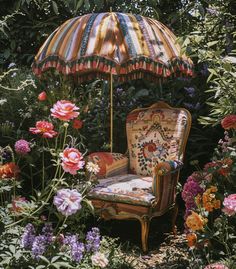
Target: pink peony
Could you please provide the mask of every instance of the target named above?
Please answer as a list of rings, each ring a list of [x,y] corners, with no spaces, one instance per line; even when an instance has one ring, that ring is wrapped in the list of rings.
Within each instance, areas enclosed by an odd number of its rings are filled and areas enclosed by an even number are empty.
[[[41,101],[45,101],[47,99],[47,95],[45,91],[42,91],[38,96],[38,100]]]
[[[29,152],[30,152],[31,149],[30,148],[28,141],[24,140],[25,139],[21,139],[16,142],[14,147],[17,154],[24,155],[25,155]]]
[[[231,216],[235,214],[236,212],[236,194],[232,194],[227,197],[225,197],[223,203],[224,207],[222,211],[229,216]]]
[[[56,105],[55,103],[52,109],[51,107],[51,112],[52,117],[57,118],[63,121],[68,121],[75,118],[79,115],[79,112],[76,112],[76,110],[80,109],[74,104],[69,101],[64,100],[58,101],[57,101]]]
[[[216,263],[212,264],[211,264],[203,268],[206,269],[230,269],[228,267],[222,264]]]
[[[56,196],[54,196],[53,204],[58,208],[56,209],[64,215],[67,216],[74,214],[80,209],[81,209],[81,203],[82,197],[80,193],[75,189],[69,190],[71,189],[62,189],[58,191],[57,192]]]
[[[82,155],[77,149],[73,148],[67,148],[60,154],[62,161],[62,166],[65,172],[69,172],[70,174],[75,175],[77,171],[83,168],[85,162],[83,161],[83,157]]]
[[[228,115],[221,121],[221,125],[225,130],[230,129],[236,129],[236,115]]]
[[[52,138],[57,135],[57,132],[53,130],[54,127],[52,123],[45,121],[40,121],[36,122],[36,128],[29,128],[29,131],[34,134],[41,134],[43,137],[48,138]]]

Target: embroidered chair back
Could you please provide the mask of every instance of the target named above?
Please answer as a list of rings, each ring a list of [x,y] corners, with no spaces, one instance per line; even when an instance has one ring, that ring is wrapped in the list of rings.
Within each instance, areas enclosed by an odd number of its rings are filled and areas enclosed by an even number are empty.
[[[150,107],[142,109],[137,109],[128,114],[126,122],[126,127],[128,144],[130,167],[130,172],[136,174],[146,176],[152,175],[153,167],[155,164],[163,161],[174,160],[178,160],[182,161],[191,124],[191,115],[187,110],[180,108],[173,108],[163,102],[158,102]]]

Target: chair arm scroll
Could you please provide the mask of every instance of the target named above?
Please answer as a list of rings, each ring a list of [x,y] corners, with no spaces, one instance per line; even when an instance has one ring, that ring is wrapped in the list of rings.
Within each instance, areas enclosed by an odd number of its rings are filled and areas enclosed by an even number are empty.
[[[156,174],[160,176],[163,176],[172,173],[174,173],[182,168],[183,164],[181,161],[173,160],[169,160],[171,161],[167,161],[159,163],[155,166],[154,170],[154,174]]]
[[[155,166],[153,176],[153,180],[152,189],[157,201],[157,207],[158,207],[160,211],[164,211],[175,203],[176,193],[176,188],[179,177],[179,172],[183,165],[183,163],[179,161],[164,161],[166,162],[159,163]]]
[[[95,152],[90,154],[89,154],[87,158],[87,162],[91,162],[96,163],[99,167],[99,172],[96,174],[97,178],[103,178],[117,175],[119,174],[123,174],[128,173],[128,157],[120,153],[100,152]]]

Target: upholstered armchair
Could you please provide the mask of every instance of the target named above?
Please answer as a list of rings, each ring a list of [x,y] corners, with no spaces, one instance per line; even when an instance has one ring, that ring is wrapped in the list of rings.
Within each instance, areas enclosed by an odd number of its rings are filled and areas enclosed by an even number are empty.
[[[127,156],[119,153],[99,152],[90,154],[87,160],[97,163],[101,169],[97,175],[98,184],[90,191],[88,195],[95,209],[103,219],[138,219],[141,224],[141,232],[142,248],[145,253],[148,249],[147,242],[150,222],[153,217],[160,216],[172,209],[172,228],[175,233],[175,224],[178,208],[175,202],[176,194],[176,188],[179,177],[179,173],[183,163],[183,156],[191,125],[191,115],[187,110],[180,108],[173,108],[163,102],[158,102],[150,107],[133,110],[127,117],[126,126],[128,146],[128,152]]]

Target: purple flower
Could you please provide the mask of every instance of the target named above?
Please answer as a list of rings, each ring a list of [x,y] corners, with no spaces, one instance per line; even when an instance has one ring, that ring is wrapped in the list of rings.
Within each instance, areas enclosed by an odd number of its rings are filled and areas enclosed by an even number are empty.
[[[36,236],[33,243],[32,248],[32,253],[34,257],[34,258],[39,259],[39,256],[44,254],[44,253],[46,249],[47,244],[46,241],[46,237],[43,235],[38,235],[40,236]]]
[[[84,248],[84,244],[78,241],[78,239],[76,235],[71,235],[73,236],[66,236],[64,240],[64,244],[69,245],[71,250],[71,256],[74,261],[79,262],[82,260],[83,256]]]
[[[187,92],[190,97],[194,97],[195,95],[195,89],[192,87],[184,87],[185,91]]]
[[[26,225],[25,230],[22,236],[21,241],[22,246],[27,249],[31,249],[35,238],[35,229],[33,225],[29,223],[29,224]]]
[[[99,250],[100,244],[100,232],[98,228],[94,227],[95,228],[91,228],[93,229],[87,233],[86,238],[86,249],[89,253],[89,251],[93,252],[97,252]]]
[[[187,181],[184,185],[182,193],[182,197],[185,202],[186,211],[185,214],[185,218],[190,214],[191,210],[196,208],[195,199],[196,196],[203,193],[203,189],[200,187],[199,182],[195,173],[192,174],[192,175],[188,177]]]
[[[22,139],[20,140],[18,140],[15,144],[15,149],[16,153],[22,155],[26,155],[31,150],[29,144],[26,140]]]
[[[62,189],[57,192],[56,196],[54,196],[53,204],[58,208],[56,209],[64,215],[67,216],[74,214],[80,209],[81,209],[81,203],[82,197],[80,193],[75,189],[69,190],[71,189]]]
[[[52,243],[53,239],[53,233],[52,224],[50,223],[46,223],[42,230],[42,233],[45,237],[46,243],[48,244]]]

